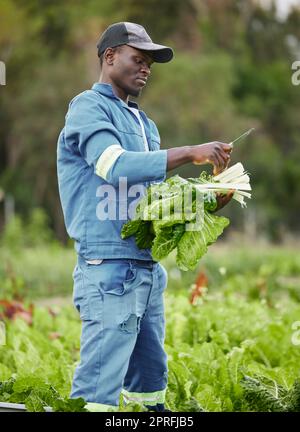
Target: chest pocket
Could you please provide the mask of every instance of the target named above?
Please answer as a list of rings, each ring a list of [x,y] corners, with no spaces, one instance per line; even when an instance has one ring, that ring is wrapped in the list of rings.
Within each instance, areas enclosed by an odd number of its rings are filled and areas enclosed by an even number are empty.
[[[120,132],[124,134],[129,134],[138,136],[142,136],[140,129],[138,124],[130,123],[122,121],[118,118],[114,118],[113,121],[113,123],[116,129]]]

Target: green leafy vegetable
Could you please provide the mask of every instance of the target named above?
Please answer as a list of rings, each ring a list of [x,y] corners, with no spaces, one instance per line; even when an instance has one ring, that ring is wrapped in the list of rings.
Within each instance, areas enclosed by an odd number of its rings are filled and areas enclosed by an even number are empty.
[[[45,412],[45,407],[49,407],[54,411],[66,411],[70,412],[74,411],[88,411],[83,407],[87,404],[83,398],[79,398],[71,399],[62,397],[52,385],[46,382],[42,378],[29,375],[19,376],[18,378],[12,377],[6,381],[0,382],[0,399],[2,402],[19,403],[25,404],[27,411],[36,412]]]
[[[250,408],[255,411],[286,412],[300,412],[300,383],[299,378],[295,380],[292,387],[288,389],[277,383],[276,381],[264,376],[257,375],[254,377],[244,376],[241,381],[241,385],[244,391],[244,396]]]
[[[226,178],[226,171],[221,178],[225,185],[220,183],[204,171],[198,178],[183,179],[178,174],[163,182],[152,185],[148,188],[147,193],[138,204],[134,218],[123,226],[121,233],[123,239],[133,235],[139,248],[151,248],[153,259],[158,261],[168,256],[170,252],[177,248],[176,263],[181,270],[193,270],[201,258],[207,251],[208,246],[215,242],[229,224],[229,220],[224,217],[220,217],[213,214],[217,207],[216,190],[228,190],[233,187],[234,173],[247,184],[248,176],[242,175],[243,169],[241,165],[233,169],[231,168]],[[230,186],[225,186],[228,179]]]

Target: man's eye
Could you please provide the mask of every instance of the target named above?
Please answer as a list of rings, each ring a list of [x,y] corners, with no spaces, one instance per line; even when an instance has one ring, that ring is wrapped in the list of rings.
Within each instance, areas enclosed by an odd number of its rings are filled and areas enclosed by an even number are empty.
[[[139,64],[143,64],[144,62],[142,59],[135,59],[136,63]],[[146,61],[145,64],[147,64],[148,68],[150,69],[151,68],[151,64],[146,63]]]

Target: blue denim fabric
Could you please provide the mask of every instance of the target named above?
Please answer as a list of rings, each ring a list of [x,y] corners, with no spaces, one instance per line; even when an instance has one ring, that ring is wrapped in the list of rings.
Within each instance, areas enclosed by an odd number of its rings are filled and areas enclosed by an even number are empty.
[[[82,321],[82,327],[80,361],[75,371],[72,385],[71,398],[83,397],[87,402],[91,402],[118,406],[122,388],[130,392],[155,392],[166,388],[168,376],[167,361],[167,355],[164,349],[165,328],[164,305],[163,293],[167,285],[167,272],[161,264],[153,261],[144,261],[128,259],[106,259],[99,265],[88,264],[79,256],[78,261],[73,273],[74,283],[73,300]]]

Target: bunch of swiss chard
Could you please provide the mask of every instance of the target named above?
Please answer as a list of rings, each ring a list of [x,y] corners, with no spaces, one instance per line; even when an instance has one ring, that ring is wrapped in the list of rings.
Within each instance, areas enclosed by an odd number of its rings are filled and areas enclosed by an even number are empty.
[[[213,176],[203,171],[199,177],[185,179],[176,175],[163,182],[153,184],[147,189],[147,193],[139,202],[136,208],[134,218],[123,226],[121,233],[123,239],[134,235],[137,246],[141,249],[150,248],[154,260],[159,261],[169,255],[172,250],[177,249],[176,262],[181,270],[193,270],[201,258],[207,251],[208,246],[215,242],[229,224],[228,218],[212,214],[217,208],[216,192],[226,192],[230,190],[235,190],[233,197],[243,206],[246,206],[244,197],[251,198],[251,194],[244,190],[250,190],[249,177],[245,172],[241,163],[237,163],[217,176]]]

